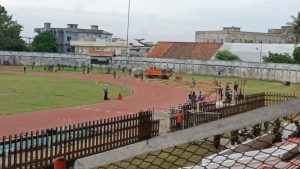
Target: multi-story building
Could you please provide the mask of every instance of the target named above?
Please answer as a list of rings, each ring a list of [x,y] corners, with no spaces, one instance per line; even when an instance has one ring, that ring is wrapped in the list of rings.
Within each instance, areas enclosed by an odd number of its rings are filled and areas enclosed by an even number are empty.
[[[72,41],[105,41],[112,38],[112,33],[103,30],[99,30],[97,25],[91,25],[91,29],[79,29],[77,24],[67,24],[67,28],[53,28],[51,27],[51,23],[44,23],[44,27],[42,28],[36,28],[35,27],[34,32],[38,33],[43,32],[49,32],[53,34],[56,37],[58,45],[58,52],[63,53],[74,53],[75,51],[75,47],[72,47],[70,43]]]
[[[213,31],[196,31],[195,41],[198,42],[206,42],[227,43],[280,43],[289,44],[294,43],[295,38],[293,34],[291,32],[291,27],[287,26],[282,26],[281,29],[269,29],[267,33],[259,32],[249,32],[241,31],[241,28],[232,26],[233,27],[224,27],[223,30]]]

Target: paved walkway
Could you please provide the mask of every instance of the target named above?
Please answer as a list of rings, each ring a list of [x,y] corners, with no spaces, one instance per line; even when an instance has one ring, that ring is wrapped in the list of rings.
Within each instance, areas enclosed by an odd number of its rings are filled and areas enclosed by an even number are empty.
[[[162,107],[167,108],[181,104],[187,99],[187,93],[185,90],[175,87],[166,85],[143,82],[131,79],[126,81],[126,86],[134,90],[134,95],[122,99],[122,101],[116,100],[109,101],[93,105],[90,105],[75,107],[41,111],[5,116],[0,116],[0,137],[9,135],[10,134],[17,134],[22,132],[31,131],[72,124],[119,116],[126,114],[136,113],[140,110],[152,109],[154,107]],[[124,84],[124,79],[114,79],[110,76],[104,75],[88,75],[65,73],[29,73],[34,75],[58,77],[73,78],[87,80],[94,80],[122,85]]]

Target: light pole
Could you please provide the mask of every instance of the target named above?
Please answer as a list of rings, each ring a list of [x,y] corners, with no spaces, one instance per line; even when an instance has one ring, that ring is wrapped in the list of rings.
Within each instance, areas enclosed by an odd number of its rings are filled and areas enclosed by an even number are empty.
[[[128,3],[128,9],[127,22],[127,26],[126,41],[126,45],[127,49],[126,56],[126,61],[125,63],[126,65],[124,73],[125,73],[124,84],[124,88],[126,85],[126,79],[127,81],[126,71],[128,62],[129,48],[129,41],[128,43],[129,39],[129,34],[130,18],[130,14],[131,0],[129,0]]]
[[[260,41],[261,46],[260,47],[260,63],[262,63],[262,41]]]
[[[262,62],[262,40],[260,43],[260,52],[257,46],[256,49],[259,53],[260,61],[261,64]]]

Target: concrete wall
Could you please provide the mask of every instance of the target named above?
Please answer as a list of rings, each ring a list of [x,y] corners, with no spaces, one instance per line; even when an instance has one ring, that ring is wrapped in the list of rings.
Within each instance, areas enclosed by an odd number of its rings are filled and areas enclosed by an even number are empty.
[[[127,62],[125,57],[114,57],[112,64],[117,67],[118,65],[125,66],[128,61],[128,65],[138,68],[145,69],[154,66],[164,68],[173,68],[174,70],[191,74],[211,75],[216,76],[218,75],[228,77],[239,77],[243,78],[245,74],[249,79],[269,80],[282,81],[290,81],[293,83],[300,83],[300,65],[294,64],[286,64],[264,63],[245,62],[231,61],[223,61],[211,60],[207,61],[197,60],[184,60],[172,59],[150,58],[139,58],[129,57]]]
[[[48,53],[27,52],[18,52],[0,51],[0,65],[5,63],[3,62],[7,62],[12,65],[32,65],[33,62],[35,62],[35,65],[44,65],[51,64],[56,65],[58,64],[70,66],[81,66],[81,64],[86,64],[84,65],[90,64],[90,57],[85,55],[74,55],[68,54]]]

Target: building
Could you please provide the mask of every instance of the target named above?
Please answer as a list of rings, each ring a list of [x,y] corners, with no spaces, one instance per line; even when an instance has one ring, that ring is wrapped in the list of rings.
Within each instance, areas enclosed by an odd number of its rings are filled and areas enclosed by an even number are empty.
[[[148,52],[147,57],[158,58],[162,58],[183,59],[189,59],[206,60],[210,60],[219,49],[222,45],[222,43],[210,43],[190,42],[159,42]]]
[[[295,46],[294,44],[281,44],[251,43],[224,43],[220,49],[219,50],[219,51],[226,50],[238,56],[242,61],[247,62],[263,62],[263,57],[265,56],[269,57],[269,52],[273,53],[284,54],[288,54],[289,56],[293,56],[293,53]],[[214,59],[214,58],[215,57],[211,58]]]
[[[42,28],[35,28],[34,31],[35,33],[48,32],[52,33],[56,38],[58,43],[58,52],[63,53],[74,53],[75,51],[75,47],[71,47],[70,41],[106,41],[107,39],[111,39],[111,38],[113,34],[109,32],[103,30],[99,30],[97,25],[91,25],[91,29],[79,29],[77,24],[67,24],[67,28],[53,28],[51,27],[51,23],[44,23],[44,27]]]
[[[130,58],[131,57],[146,57],[146,56],[152,47],[155,46],[152,42],[142,42],[143,39],[134,39],[136,40],[129,44],[130,53],[129,51]]]
[[[112,58],[116,56],[114,51],[91,51],[89,54],[91,58],[91,64],[102,64],[107,65],[111,63]]]
[[[213,31],[196,31],[195,40],[197,42],[206,42],[211,43],[209,42],[222,43],[279,43],[290,44],[294,43],[295,39],[294,34],[290,33],[291,27],[287,26],[282,26],[281,29],[269,29],[267,33],[261,32],[249,32],[241,31],[241,28],[232,26],[233,27],[224,27],[223,30]]]
[[[103,52],[109,51],[113,51],[115,56],[126,56],[128,50],[129,48],[129,56],[132,57],[144,57],[148,53],[151,48],[151,46],[147,46],[143,44],[138,43],[134,41],[133,43],[129,43],[127,47],[127,45],[126,40],[125,40],[118,38],[110,38],[103,41],[71,41],[70,43],[72,48],[74,48],[76,54],[86,54],[91,56],[91,53],[101,51],[105,51]]]
[[[127,49],[128,49],[126,41],[125,41],[118,39],[110,39],[107,41],[70,41],[70,44],[71,46],[74,50],[75,54],[84,54],[91,55],[89,54],[95,51],[113,51],[116,56],[125,55],[126,55]]]

